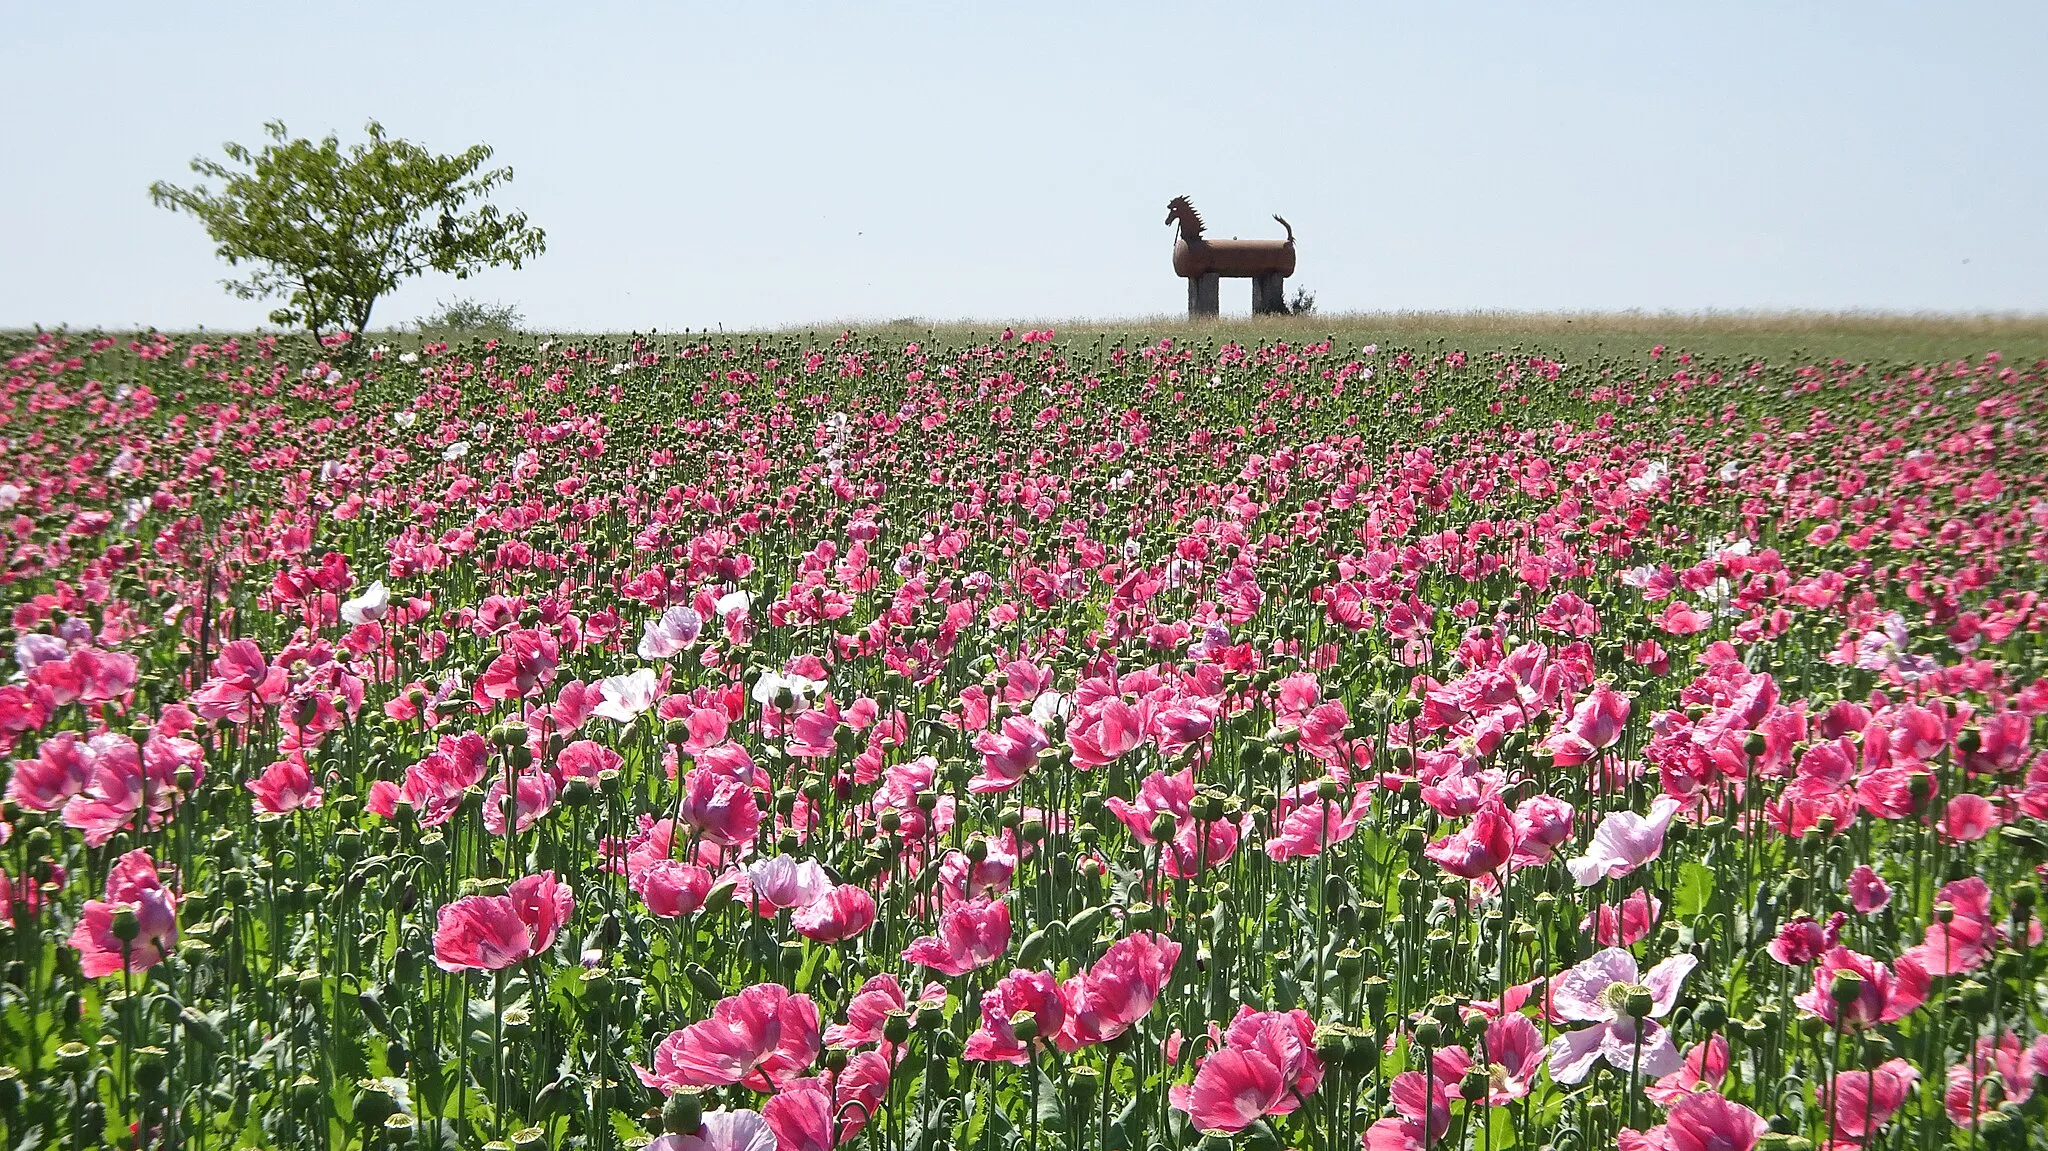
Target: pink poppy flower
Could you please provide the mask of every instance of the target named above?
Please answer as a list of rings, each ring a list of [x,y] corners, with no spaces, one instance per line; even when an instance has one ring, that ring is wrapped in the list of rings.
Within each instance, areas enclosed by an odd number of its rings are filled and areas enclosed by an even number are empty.
[[[1468,826],[1456,833],[1443,837],[1424,847],[1424,855],[1451,874],[1468,880],[1489,876],[1509,861],[1515,849],[1512,821],[1498,799],[1488,799],[1481,805]]]
[[[1274,814],[1274,830],[1267,840],[1267,855],[1275,861],[1319,855],[1328,847],[1349,839],[1368,810],[1371,792],[1366,786],[1356,786],[1348,799],[1322,800],[1315,784],[1302,784],[1284,794]]]
[[[953,903],[941,916],[937,935],[914,938],[901,955],[906,962],[930,968],[949,976],[958,976],[992,963],[1006,951],[1011,935],[1011,913],[1006,903],[986,898],[976,898]]]
[[[1039,753],[1050,746],[1050,742],[1038,723],[1027,715],[1014,715],[1004,720],[999,731],[982,732],[973,739],[973,746],[982,756],[982,771],[969,782],[970,790],[979,793],[1001,792],[1012,788],[1036,767]]]
[[[1945,924],[1939,916],[1927,925],[1922,942],[1906,949],[1901,956],[1913,961],[1930,976],[1962,974],[1983,966],[1997,941],[1997,929],[1992,919],[1991,894],[1987,883],[1980,877],[1972,877],[1946,884],[1937,891],[1934,902],[1938,908],[1945,904],[1952,917]]]
[[[1839,1072],[1832,1080],[1833,1096],[1831,1100],[1826,1084],[1820,1090],[1820,1102],[1831,1114],[1832,1146],[1858,1149],[1886,1125],[1897,1112],[1918,1083],[1920,1076],[1917,1069],[1904,1059],[1893,1058],[1872,1071]]]
[[[1627,697],[1614,691],[1603,681],[1580,701],[1569,720],[1546,739],[1543,746],[1551,752],[1554,762],[1561,767],[1586,763],[1600,751],[1618,742],[1630,713],[1630,703]]]
[[[1858,914],[1869,915],[1876,913],[1888,904],[1892,894],[1889,886],[1869,865],[1859,865],[1848,879],[1847,888],[1852,907]]]
[[[1716,1093],[1702,1092],[1688,1096],[1673,1106],[1663,1127],[1665,1144],[1672,1151],[1751,1151],[1770,1127],[1760,1115],[1746,1107],[1728,1100]]]
[[[1545,1053],[1545,1046],[1539,1031],[1527,1017],[1519,1014],[1508,1014],[1489,1020],[1483,1036],[1483,1050],[1489,1082],[1485,1105],[1502,1106],[1527,1096],[1533,1087]],[[1464,1046],[1451,1046],[1439,1050],[1434,1056],[1438,1077],[1448,1085],[1451,1096],[1461,1096],[1459,1084],[1475,1060]]]
[[[1102,702],[1099,708],[1083,711],[1068,734],[1074,765],[1084,770],[1106,765],[1129,753],[1142,744],[1150,724],[1150,704],[1134,706],[1114,697]]]
[[[827,1046],[854,1047],[883,1043],[886,1021],[892,1012],[911,1009],[912,1004],[895,975],[884,973],[869,977],[847,1002],[847,1022],[826,1027],[823,1040]],[[936,982],[926,983],[916,1002],[920,1005],[943,1005],[946,998],[945,988]]]
[[[434,942],[436,964],[446,971],[501,970],[518,964],[550,948],[557,932],[573,916],[574,902],[570,888],[558,882],[551,870],[514,880],[504,896],[467,896],[439,909]]]
[[[528,772],[516,778],[516,792],[514,826],[517,831],[525,831],[552,809],[559,789],[552,775]],[[506,834],[506,789],[504,780],[501,776],[494,779],[486,795],[483,812],[483,821],[487,832],[495,837]]]
[[[642,899],[651,914],[661,918],[678,918],[691,914],[701,907],[715,881],[709,869],[677,859],[661,858],[648,861],[631,875],[630,886]]]
[[[1662,902],[1640,888],[1626,897],[1618,908],[1614,904],[1603,903],[1580,922],[1579,930],[1588,933],[1601,947],[1632,946],[1645,937],[1658,921],[1662,910]]]
[[[36,749],[36,759],[15,760],[6,795],[26,810],[49,813],[63,807],[66,801],[82,792],[92,778],[92,763],[85,743],[73,732],[61,731],[42,742]]]
[[[590,740],[577,740],[566,745],[556,758],[555,772],[562,783],[574,778],[581,778],[595,783],[604,770],[617,770],[623,768],[623,758],[616,751]]]
[[[1687,1096],[1706,1090],[1718,1090],[1725,1079],[1730,1063],[1730,1049],[1725,1036],[1714,1034],[1707,1043],[1694,1045],[1683,1050],[1680,1069],[1660,1078],[1645,1088],[1645,1095],[1660,1106],[1668,1108]]]
[[[1601,1059],[1624,1072],[1635,1066],[1645,1075],[1661,1076],[1679,1069],[1680,1061],[1668,1031],[1654,1021],[1673,1010],[1681,984],[1699,961],[1690,954],[1668,957],[1639,978],[1636,957],[1618,947],[1603,950],[1556,978],[1551,990],[1551,1009],[1564,1020],[1595,1023],[1590,1027],[1560,1035],[1549,1047],[1549,1068],[1554,1079],[1565,1084],[1581,1083]],[[1651,1005],[1648,1015],[1640,1020],[1631,1017],[1624,1008],[1635,993],[1648,993]]]
[[[679,811],[682,821],[695,829],[709,842],[725,846],[753,843],[762,817],[751,785],[701,765],[690,772],[685,781],[685,792]]]
[[[1567,866],[1577,883],[1583,887],[1590,887],[1604,878],[1620,878],[1660,855],[1668,827],[1679,810],[1680,802],[1666,795],[1653,800],[1647,817],[1628,811],[1608,813],[1599,825],[1585,854],[1568,862]]]
[[[1942,837],[1952,843],[1974,842],[1982,839],[2000,824],[2001,820],[1998,809],[1982,795],[1965,792],[1949,799],[1945,805],[1940,825]]]
[[[2026,1103],[2032,1096],[2036,1074],[2048,1069],[2037,1063],[2037,1049],[2024,1045],[2018,1035],[2004,1033],[1995,1040],[1988,1036],[1978,1038],[1969,1060],[1950,1066],[1943,1096],[1944,1108],[1952,1122],[1960,1127],[1974,1128],[1984,1116],[2008,1102],[2016,1106]]]
[[[1193,1082],[1169,1088],[1170,1105],[1189,1114],[1197,1130],[1219,1130],[1235,1135],[1265,1115],[1289,1114],[1320,1086],[1324,1067],[1313,1049],[1313,1023],[1304,1011],[1258,1012],[1242,1006],[1225,1034],[1225,1046],[1201,1061]]]
[[[634,1065],[643,1084],[670,1094],[678,1090],[742,1084],[764,1094],[811,1067],[821,1048],[820,1015],[809,996],[791,994],[781,984],[758,984],[719,1001],[708,1018],[671,1033],[655,1048],[653,1069]]]
[[[1070,978],[1061,988],[1067,1024],[1057,1037],[1058,1046],[1069,1052],[1117,1038],[1148,1013],[1167,983],[1181,951],[1181,944],[1149,932],[1139,932],[1117,941],[1086,973]]]
[[[178,933],[176,915],[179,896],[161,882],[156,865],[146,851],[138,848],[121,856],[110,870],[104,889],[105,900],[87,900],[67,944],[79,952],[80,970],[86,978],[99,978],[127,971],[140,972],[159,963],[177,943]],[[138,930],[133,940],[124,943],[113,931],[114,914],[123,908],[134,911]]]
[[[1046,1043],[1065,1026],[1065,1007],[1058,984],[1051,972],[1018,970],[999,981],[995,988],[983,996],[981,1003],[982,1025],[968,1037],[961,1058],[970,1061],[1000,1061],[1022,1065],[1029,1061],[1032,1047]],[[1027,1014],[1033,1018],[1036,1030],[1028,1039],[1016,1034],[1017,1019]]]
[[[1797,1006],[1833,1026],[1839,1014],[1845,1026],[1859,1029],[1873,1024],[1893,1022],[1913,1012],[1925,1001],[1929,985],[1928,971],[1914,958],[1902,955],[1893,968],[1838,944],[1823,954],[1814,972],[1813,989],[1794,998]],[[1832,995],[1837,973],[1850,972],[1861,978],[1860,993],[1845,1006],[1838,1005]]]
[[[322,802],[323,790],[315,786],[301,753],[295,753],[285,759],[273,763],[257,777],[243,786],[253,794],[252,806],[258,814],[284,814],[303,808],[318,808]]]
[[[794,911],[791,917],[791,925],[798,933],[811,940],[828,943],[842,941],[865,932],[876,920],[877,906],[872,896],[862,888],[851,884],[842,884],[834,887],[818,898]]]
[[[1533,866],[1548,862],[1554,855],[1557,848],[1570,839],[1573,832],[1574,808],[1567,802],[1544,793],[1524,799],[1513,812],[1515,852],[1512,862],[1518,867]]]

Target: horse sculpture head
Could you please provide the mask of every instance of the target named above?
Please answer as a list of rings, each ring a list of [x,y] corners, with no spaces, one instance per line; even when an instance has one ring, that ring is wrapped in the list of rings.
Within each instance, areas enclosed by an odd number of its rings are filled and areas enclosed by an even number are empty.
[[[1199,239],[1204,231],[1203,221],[1186,196],[1177,196],[1169,201],[1165,223],[1179,223],[1182,236],[1188,239]]]

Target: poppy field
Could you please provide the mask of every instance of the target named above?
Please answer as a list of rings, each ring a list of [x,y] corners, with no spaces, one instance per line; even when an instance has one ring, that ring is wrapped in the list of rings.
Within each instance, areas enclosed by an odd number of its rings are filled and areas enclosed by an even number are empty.
[[[425,342],[23,334],[0,346],[0,587],[12,660],[0,673],[0,1130],[7,1148],[628,1148],[668,1151],[1144,1151],[1167,1148],[1711,1151],[2048,1147],[2048,1012],[2039,889],[2048,868],[2048,476],[2042,363],[1769,361],[1667,351],[1606,358],[1287,340],[1242,344],[1196,329],[1165,340],[1015,331],[977,340],[846,334]]]

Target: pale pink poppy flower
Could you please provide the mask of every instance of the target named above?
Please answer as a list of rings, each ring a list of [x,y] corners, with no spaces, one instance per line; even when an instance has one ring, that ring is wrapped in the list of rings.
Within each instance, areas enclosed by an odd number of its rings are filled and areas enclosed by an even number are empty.
[[[1609,813],[1599,825],[1585,854],[1569,861],[1567,866],[1577,883],[1583,887],[1590,887],[1604,878],[1617,878],[1626,875],[1660,855],[1668,827],[1680,808],[1679,800],[1660,795],[1652,803],[1647,817],[1627,811]]]
[[[1567,1021],[1589,1022],[1596,1025],[1561,1035],[1549,1047],[1549,1068],[1555,1080],[1571,1085],[1583,1081],[1600,1059],[1625,1072],[1634,1067],[1647,1076],[1662,1076],[1678,1069],[1681,1063],[1668,1031],[1654,1021],[1667,1015],[1676,1004],[1679,988],[1699,960],[1689,955],[1671,956],[1640,976],[1635,956],[1618,947],[1601,951],[1558,977],[1551,988],[1551,1010]],[[1649,1014],[1639,1021],[1625,1011],[1630,996],[1647,992],[1651,1003]]]
[[[760,1112],[716,1110],[703,1113],[701,1129],[691,1134],[665,1134],[647,1144],[647,1151],[778,1151],[777,1136]]]

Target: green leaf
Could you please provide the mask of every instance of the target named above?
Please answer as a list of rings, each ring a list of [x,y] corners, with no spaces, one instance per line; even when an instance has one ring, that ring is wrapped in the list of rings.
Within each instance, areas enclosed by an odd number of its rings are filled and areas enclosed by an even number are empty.
[[[1711,902],[1715,889],[1713,872],[1702,863],[1689,861],[1680,865],[1678,881],[1674,893],[1674,915],[1683,920],[1689,920],[1703,913]]]

